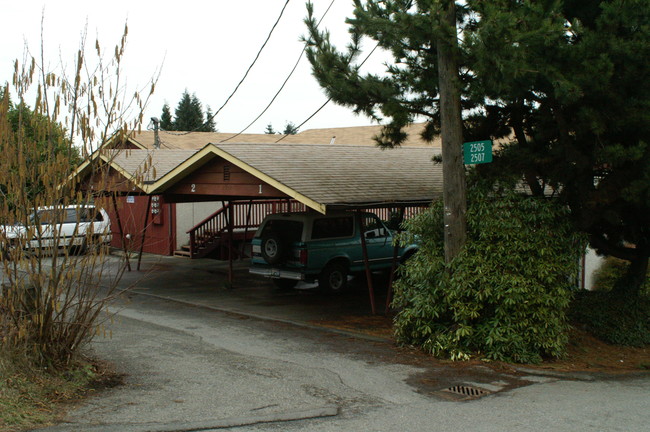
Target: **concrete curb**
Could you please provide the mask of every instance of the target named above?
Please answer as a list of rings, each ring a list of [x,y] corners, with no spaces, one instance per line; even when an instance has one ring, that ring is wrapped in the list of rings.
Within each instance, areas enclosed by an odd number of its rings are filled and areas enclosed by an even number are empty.
[[[650,376],[650,373],[645,371],[628,371],[612,372],[596,371],[592,372],[582,371],[556,371],[532,368],[521,366],[513,365],[512,366],[517,372],[533,376],[536,376],[576,381],[589,382],[618,379],[638,378]]]
[[[73,430],[82,430],[86,432],[120,432],[124,431],[137,432],[179,432],[202,431],[246,426],[265,423],[296,421],[336,416],[338,415],[338,408],[333,406],[321,407],[295,411],[281,412],[262,415],[255,415],[202,421],[198,422],[175,422],[163,424],[157,423],[137,423],[91,424],[65,423],[55,426],[33,430],[43,432],[67,432]]]

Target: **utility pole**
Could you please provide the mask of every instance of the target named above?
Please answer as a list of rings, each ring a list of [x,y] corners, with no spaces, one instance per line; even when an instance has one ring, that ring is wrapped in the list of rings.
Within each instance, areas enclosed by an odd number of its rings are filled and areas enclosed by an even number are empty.
[[[460,251],[466,242],[466,183],[462,149],[463,141],[460,96],[460,86],[458,74],[458,46],[456,25],[455,0],[440,0],[433,6],[432,15],[440,17],[437,45],[438,73],[440,101],[439,105],[441,120],[443,179],[444,235],[445,262],[449,263]]]

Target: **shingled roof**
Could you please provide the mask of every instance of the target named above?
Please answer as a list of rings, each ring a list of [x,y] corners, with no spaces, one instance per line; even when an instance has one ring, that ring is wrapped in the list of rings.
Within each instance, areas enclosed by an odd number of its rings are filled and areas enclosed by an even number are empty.
[[[432,148],[403,148],[384,150],[370,146],[342,146],[303,144],[265,144],[228,143],[224,144],[209,144],[198,150],[112,150],[102,158],[126,178],[139,184],[142,190],[147,194],[161,193],[175,185],[178,181],[199,169],[208,160],[219,156],[286,194],[323,213],[329,209],[372,206],[427,203],[442,196],[442,167],[432,162],[432,158],[438,151]]]
[[[130,179],[137,179],[142,182],[150,184],[155,182],[169,173],[197,152],[197,150],[180,150],[176,149],[172,150],[154,149],[152,150],[111,150],[106,152],[106,160],[110,161],[112,166],[117,169],[126,177]]]
[[[284,144],[262,145],[220,144],[215,147],[238,161],[270,177],[283,186],[295,191],[328,208],[378,205],[396,203],[426,203],[442,196],[442,166],[431,161],[436,152],[433,148],[401,148],[381,151],[378,147]]]

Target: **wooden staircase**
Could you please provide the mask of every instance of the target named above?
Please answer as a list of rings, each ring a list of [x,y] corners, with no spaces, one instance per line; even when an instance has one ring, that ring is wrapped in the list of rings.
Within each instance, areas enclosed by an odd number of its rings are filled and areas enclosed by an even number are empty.
[[[173,254],[174,256],[185,257],[191,258],[190,246],[188,243],[187,245],[183,245],[180,249],[174,251]]]
[[[220,209],[186,232],[190,235],[190,243],[182,246],[179,250],[174,251],[174,256],[185,257],[192,259],[208,257],[223,260],[228,260],[230,256],[234,259],[242,259],[246,257],[246,244],[252,239],[257,228],[267,214],[282,212],[305,211],[305,205],[294,200],[276,200],[272,201],[235,201],[224,204]]]

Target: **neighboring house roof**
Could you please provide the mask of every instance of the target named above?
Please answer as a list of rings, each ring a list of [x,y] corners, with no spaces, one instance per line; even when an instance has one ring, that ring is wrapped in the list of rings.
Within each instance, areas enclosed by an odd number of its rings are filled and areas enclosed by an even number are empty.
[[[432,162],[432,157],[437,153],[436,149],[419,147],[384,150],[370,146],[343,146],[300,144],[264,144],[207,144],[201,150],[114,150],[103,152],[101,158],[124,177],[138,185],[146,194],[163,193],[185,177],[196,171],[209,160],[220,157],[291,197],[322,213],[334,208],[427,203],[442,196],[442,166]],[[81,166],[76,173],[82,173]]]
[[[231,137],[236,134],[230,133],[196,132],[187,133],[183,132],[168,132],[160,131],[159,135],[161,143],[160,148],[171,150],[199,150],[207,144],[212,142],[217,143]],[[275,143],[280,137],[279,135],[267,134],[242,134],[234,138],[234,142],[245,143]],[[140,132],[134,132],[129,138],[130,141],[136,144],[143,149],[154,149],[154,131],[142,131]]]
[[[200,149],[208,143],[218,144],[223,143],[249,143],[256,144],[275,143],[282,138],[280,143],[289,144],[314,144],[357,145],[373,146],[377,144],[372,138],[380,133],[382,126],[377,124],[370,126],[316,129],[305,130],[294,135],[285,136],[274,134],[247,134],[200,132],[182,132],[160,131],[159,136],[162,149]],[[440,147],[440,138],[436,137],[432,143],[428,143],[419,138],[425,123],[416,123],[405,128],[408,137],[402,146],[407,147],[415,146],[420,147]],[[154,131],[149,131],[133,132],[129,139],[141,149],[154,149]]]
[[[330,144],[334,138],[333,144],[342,145],[363,145],[374,146],[376,143],[373,138],[379,135],[383,126],[379,125],[335,128],[314,129],[306,130],[295,135],[288,136],[281,142],[301,142],[315,144]],[[436,137],[433,142],[427,142],[421,139],[421,134],[425,125],[424,123],[415,123],[403,128],[409,137],[402,143],[402,147],[440,147],[441,143],[440,137]]]

